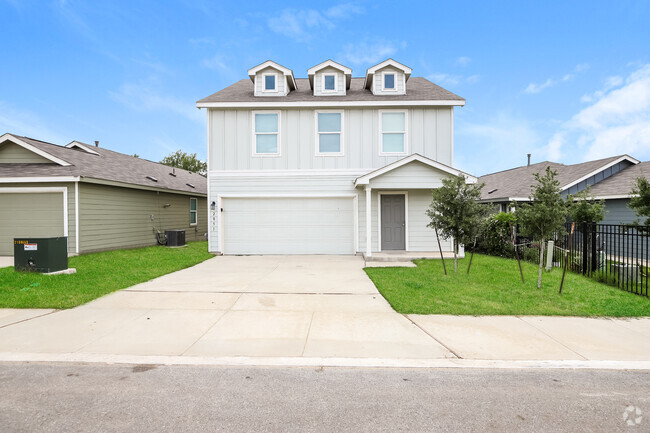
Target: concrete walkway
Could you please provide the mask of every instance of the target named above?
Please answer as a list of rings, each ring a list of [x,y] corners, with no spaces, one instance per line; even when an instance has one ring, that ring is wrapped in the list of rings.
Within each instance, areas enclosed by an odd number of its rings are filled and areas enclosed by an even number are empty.
[[[0,256],[0,268],[7,267],[13,267],[14,265],[14,263],[13,256]]]
[[[404,316],[395,312],[378,292],[363,270],[364,262],[361,257],[339,256],[260,256],[238,257],[216,257],[198,265],[112,294],[75,309],[53,312],[49,310],[0,310],[0,360],[58,360],[171,363],[224,363],[312,365],[443,366],[446,361],[458,366],[467,360],[528,362],[561,361],[573,365],[595,361],[636,362],[636,368],[650,368],[650,319],[623,320],[541,317]]]

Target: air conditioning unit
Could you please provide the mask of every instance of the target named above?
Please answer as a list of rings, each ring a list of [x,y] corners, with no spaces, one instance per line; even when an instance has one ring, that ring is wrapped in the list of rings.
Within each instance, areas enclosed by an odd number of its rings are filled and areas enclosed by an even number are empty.
[[[185,236],[185,230],[165,230],[165,236],[167,240],[166,246],[171,247],[178,247],[186,245]]]
[[[16,271],[27,271],[43,273],[48,273],[66,270],[68,266],[67,237],[56,237],[52,238],[14,238],[14,267]]]

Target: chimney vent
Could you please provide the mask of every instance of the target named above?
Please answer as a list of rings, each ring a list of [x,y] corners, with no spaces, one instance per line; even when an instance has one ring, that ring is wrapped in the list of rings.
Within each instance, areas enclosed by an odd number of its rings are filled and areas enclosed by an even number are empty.
[[[97,141],[94,142],[96,147],[100,146],[99,145],[99,141],[95,140]]]
[[[531,164],[531,154],[529,154],[531,153],[527,154],[528,161],[527,164],[529,167]]]

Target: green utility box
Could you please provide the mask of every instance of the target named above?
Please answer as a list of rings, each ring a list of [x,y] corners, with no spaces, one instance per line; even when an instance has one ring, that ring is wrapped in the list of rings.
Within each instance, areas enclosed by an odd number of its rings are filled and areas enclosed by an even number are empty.
[[[14,267],[16,271],[28,271],[44,273],[49,273],[68,269],[67,237],[55,237],[53,238],[14,238]]]

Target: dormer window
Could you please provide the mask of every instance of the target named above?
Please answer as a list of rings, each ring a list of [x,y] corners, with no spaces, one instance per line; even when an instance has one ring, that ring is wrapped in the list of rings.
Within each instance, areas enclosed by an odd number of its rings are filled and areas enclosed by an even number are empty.
[[[267,92],[276,92],[277,90],[277,79],[276,74],[265,74],[263,75],[264,79],[264,91]]]
[[[323,87],[324,91],[336,91],[336,75],[332,74],[323,74]]]
[[[383,89],[386,90],[395,90],[395,74],[393,73],[384,73],[383,76],[384,79],[383,84],[384,84]]]

